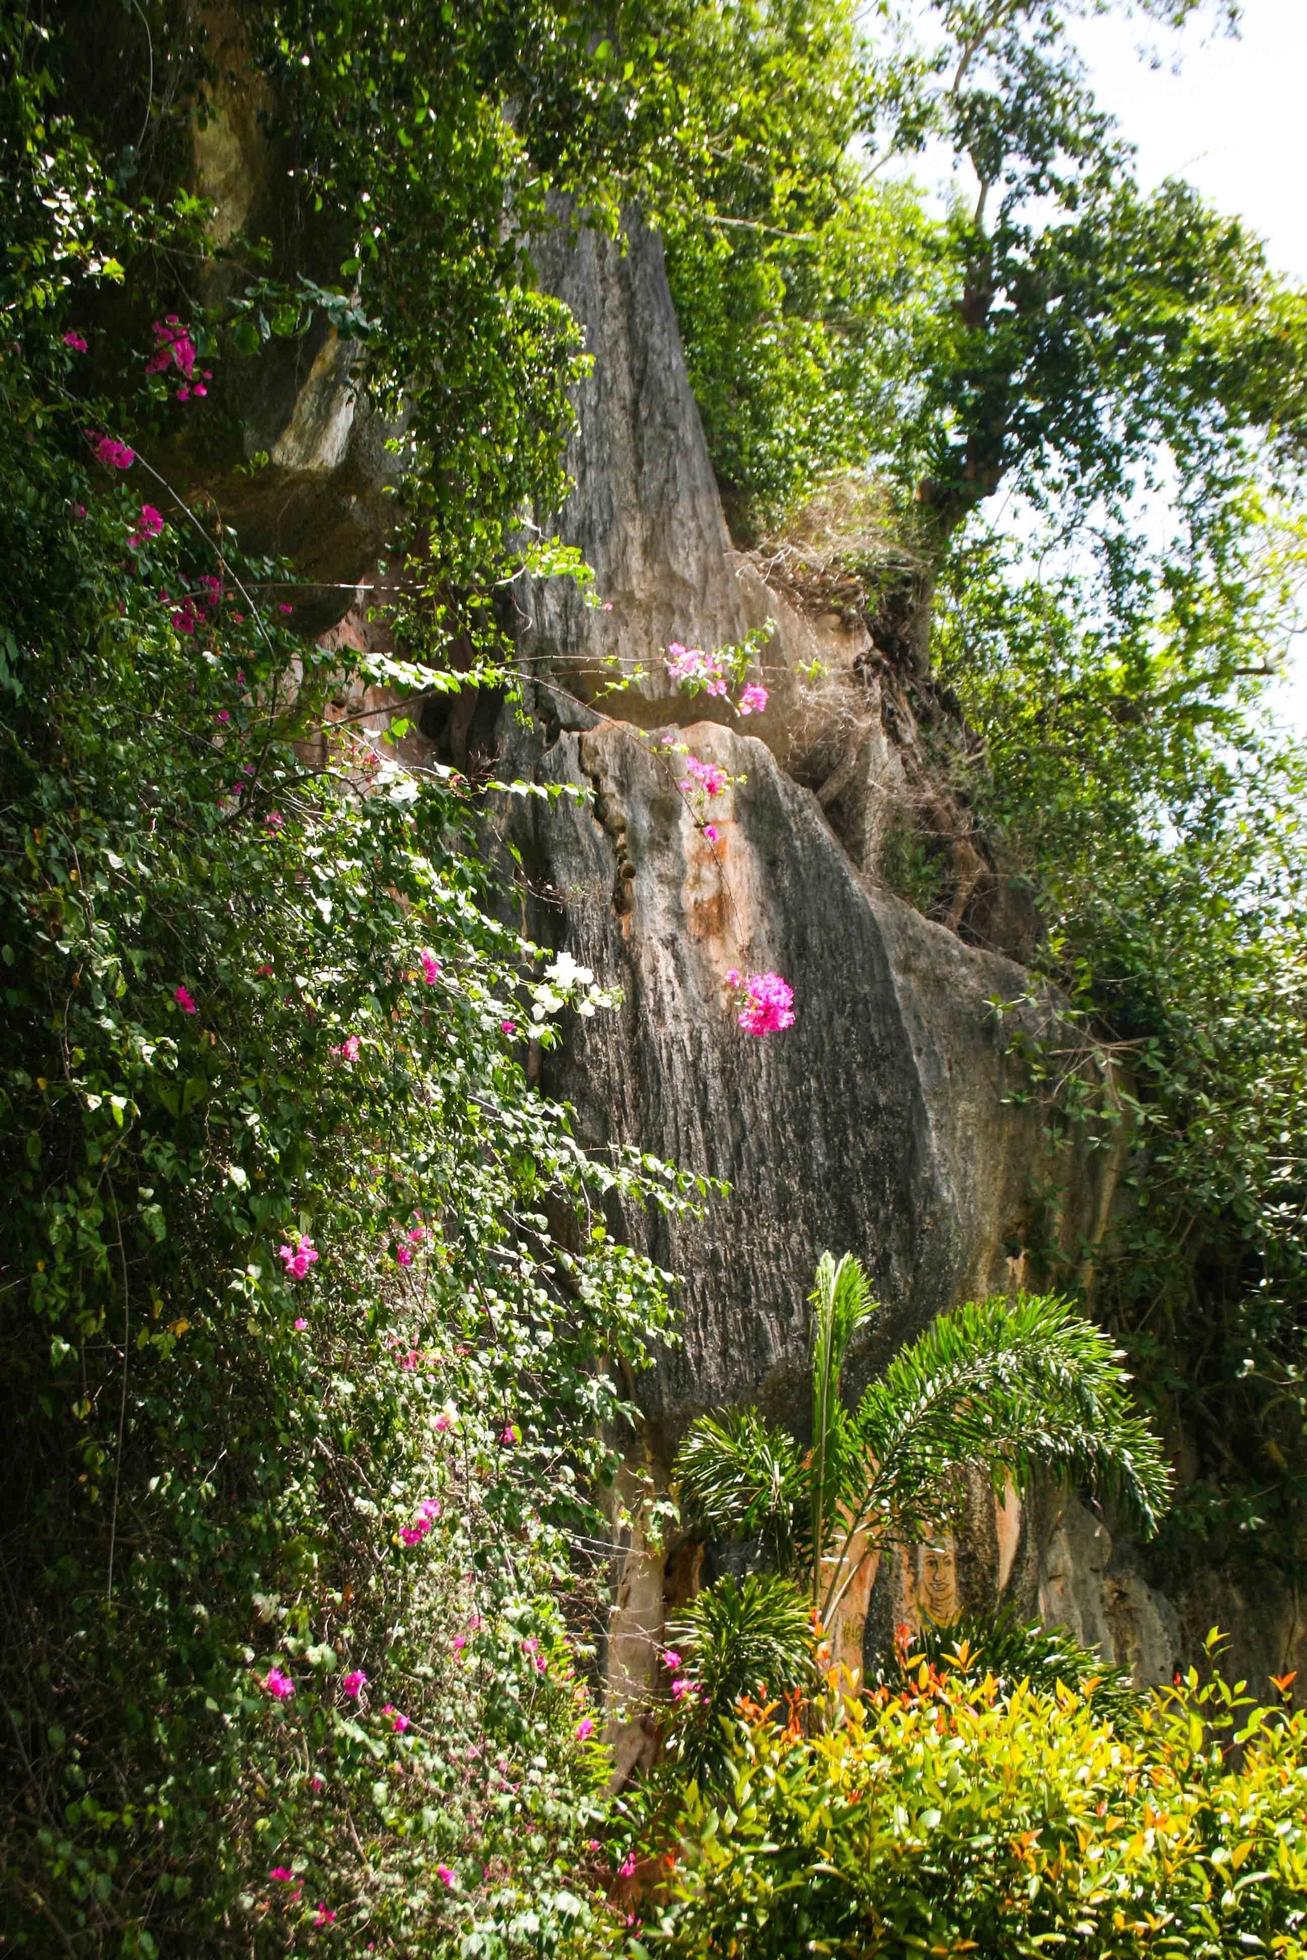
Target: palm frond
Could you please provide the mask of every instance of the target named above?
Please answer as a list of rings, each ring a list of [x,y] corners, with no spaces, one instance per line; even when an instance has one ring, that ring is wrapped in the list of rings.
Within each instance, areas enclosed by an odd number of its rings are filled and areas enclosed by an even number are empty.
[[[850,1476],[861,1453],[845,1419],[841,1399],[842,1373],[852,1337],[876,1309],[866,1276],[856,1258],[846,1253],[837,1262],[828,1251],[819,1258],[810,1304],[812,1315],[811,1352],[812,1418],[812,1542],[814,1559],[820,1568],[827,1531],[848,1491]]]
[[[754,1408],[698,1419],[687,1433],[674,1465],[686,1521],[720,1537],[762,1537],[777,1554],[788,1555],[792,1549],[797,1515],[807,1504],[809,1485],[798,1444],[785,1432],[768,1425]]]
[[[1024,1492],[1037,1469],[1115,1496],[1145,1533],[1155,1529],[1168,1499],[1172,1476],[1154,1434],[1131,1406],[1121,1356],[1105,1335],[1061,1300],[1043,1295],[972,1302],[940,1317],[892,1362],[884,1377],[868,1386],[857,1412],[858,1430],[876,1467],[863,1494],[863,1509],[909,1535],[928,1527],[963,1468],[983,1465],[999,1483],[1006,1474]]]
[[[812,1680],[813,1642],[809,1603],[792,1580],[776,1574],[750,1574],[741,1579],[725,1576],[698,1596],[669,1634],[677,1649],[685,1649],[684,1671],[698,1693],[696,1702],[684,1708],[672,1744],[682,1762],[697,1774],[708,1772],[724,1749],[729,1731],[723,1729],[743,1695],[766,1702]]]

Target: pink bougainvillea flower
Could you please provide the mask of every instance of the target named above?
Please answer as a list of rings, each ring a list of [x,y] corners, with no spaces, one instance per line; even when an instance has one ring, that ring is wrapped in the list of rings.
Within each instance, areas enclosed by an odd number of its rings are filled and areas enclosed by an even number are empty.
[[[687,1699],[694,1701],[698,1699],[697,1691],[693,1682],[687,1677],[678,1677],[671,1682],[671,1694],[674,1700],[678,1702]]]
[[[419,1222],[411,1227],[408,1232],[407,1237],[412,1244],[421,1244],[426,1236],[426,1228]]]
[[[618,1875],[625,1878],[633,1876],[636,1870],[636,1857],[633,1849],[628,1852],[618,1869]]]
[[[160,536],[165,527],[165,520],[157,508],[149,504],[143,504],[140,508],[136,536],[144,538],[154,538]]]
[[[678,1652],[668,1649],[663,1656],[662,1665],[674,1672],[682,1666],[682,1656]]]
[[[445,1432],[450,1430],[452,1426],[452,1420],[448,1412],[442,1410],[436,1418],[433,1426],[437,1432]]]
[[[588,1739],[594,1735],[595,1727],[593,1719],[587,1715],[580,1720],[576,1726],[576,1738],[583,1741]]]
[[[759,683],[749,683],[743,688],[738,705],[738,712],[742,716],[765,712],[769,696],[767,688]]]
[[[394,1733],[403,1734],[411,1727],[411,1718],[394,1708],[393,1704],[386,1704],[382,1712],[392,1717],[391,1726]]]
[[[266,813],[264,820],[265,829],[271,833],[275,833],[283,829],[283,818],[280,812],[275,809]]]
[[[99,461],[109,467],[125,470],[131,467],[135,460],[135,452],[127,445],[106,435],[96,435],[92,433],[91,438],[95,455]]]
[[[246,622],[247,615],[242,612],[233,612],[230,616],[233,624],[242,625]]]
[[[295,1331],[305,1331],[309,1324],[307,1318],[301,1316],[296,1318],[293,1323]]]
[[[191,390],[188,385],[183,384],[176,389],[175,393],[176,399],[180,402],[185,402],[190,398]]]
[[[334,1923],[337,1916],[335,1911],[328,1908],[319,1901],[313,1923],[315,1929],[324,1929]]]
[[[727,680],[717,656],[708,654],[697,648],[688,649],[678,642],[668,644],[665,664],[668,677],[679,685],[689,687],[693,690],[701,689],[711,696],[724,696],[727,691]]]
[[[499,1434],[498,1440],[501,1445],[511,1446],[520,1441],[520,1433],[515,1424],[507,1423]]]
[[[181,324],[178,315],[169,315],[165,321],[154,320],[151,330],[155,339],[155,348],[146,363],[146,372],[151,374],[165,371],[170,366],[174,366],[188,381],[193,374],[196,358],[196,351],[188,329]]]
[[[401,1359],[401,1370],[412,1372],[417,1370],[420,1360],[419,1351],[415,1348],[410,1348]]]
[[[330,1052],[344,1062],[351,1063],[358,1059],[360,1051],[360,1038],[356,1035],[349,1035],[340,1044],[333,1047]]]
[[[459,1634],[452,1639],[451,1646],[451,1651],[456,1654],[461,1654],[468,1644],[468,1636],[465,1634]]]
[[[719,837],[719,833],[718,829],[715,825],[708,823],[703,826],[702,833],[706,841],[715,844]]]
[[[294,609],[292,604],[287,602],[279,602],[277,609],[280,614],[284,615],[288,615],[292,613]]]
[[[452,1888],[456,1882],[455,1873],[448,1867],[442,1863],[436,1865],[436,1873],[441,1882],[447,1887]]]
[[[738,1025],[748,1034],[762,1037],[794,1025],[793,991],[781,976],[771,972],[761,975],[750,975],[746,984],[747,997],[737,1016]]]
[[[263,1689],[270,1697],[282,1701],[290,1699],[297,1692],[292,1678],[273,1665],[268,1671],[261,1684]]]
[[[349,1697],[357,1700],[368,1683],[369,1677],[360,1668],[347,1673],[342,1677],[341,1686],[344,1693]]]
[[[268,1875],[271,1881],[286,1883],[294,1883],[295,1873],[287,1867],[279,1865],[272,1868]]]
[[[190,597],[185,597],[179,606],[171,611],[170,620],[174,630],[184,636],[192,636],[201,620],[201,616]]]
[[[229,709],[223,708],[216,713],[215,720],[218,724],[224,725],[230,722],[231,717]]]
[[[728,780],[725,771],[715,764],[701,762],[697,757],[687,757],[686,766],[687,775],[678,785],[686,794],[701,790],[709,797],[716,797],[724,793]]]
[[[425,1520],[420,1520],[415,1525],[401,1527],[399,1534],[402,1543],[409,1547],[421,1543],[430,1529],[430,1523]]]
[[[503,1019],[500,1023],[501,1032],[507,1036],[512,1036],[516,1031],[516,1022],[510,1019]]]
[[[173,998],[185,1014],[194,1015],[198,1013],[198,1008],[194,999],[184,984],[180,984],[175,988]]]
[[[436,955],[429,949],[422,949],[419,956],[422,970],[422,977],[425,984],[434,985],[442,972],[442,963]]]
[[[255,969],[255,977],[272,977],[273,973],[273,966],[269,963],[263,963]]]
[[[309,1778],[309,1788],[316,1794],[320,1793],[325,1787],[325,1780],[321,1775],[315,1774]]]
[[[407,1267],[412,1264],[414,1255],[412,1247],[406,1243],[402,1243],[397,1246],[395,1253],[396,1261],[400,1266]]]
[[[286,1276],[297,1279],[304,1278],[312,1265],[318,1261],[319,1255],[310,1238],[296,1234],[293,1244],[283,1243],[278,1249],[278,1255],[283,1261]]]
[[[70,329],[63,334],[61,343],[75,352],[84,353],[88,351],[88,343],[84,336],[76,330]]]
[[[442,1509],[440,1501],[435,1498],[428,1498],[421,1501],[418,1508],[422,1518],[429,1520],[441,1515]]]
[[[190,390],[193,397],[207,397],[207,387],[201,383],[196,383]]]

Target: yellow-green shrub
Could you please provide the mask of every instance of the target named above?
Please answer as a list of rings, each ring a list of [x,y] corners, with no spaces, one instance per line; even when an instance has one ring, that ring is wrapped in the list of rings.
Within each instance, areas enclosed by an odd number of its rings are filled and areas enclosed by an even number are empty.
[[[1093,1695],[1019,1687],[1004,1697],[993,1679],[941,1674],[924,1662],[899,1693],[886,1688],[869,1697],[830,1695],[808,1734],[800,1711],[783,1727],[775,1712],[752,1709],[737,1721],[727,1774],[711,1791],[691,1784],[676,1806],[666,1899],[650,1910],[635,1951],[683,1956],[938,1955],[1033,1956],[1080,1951],[1096,1960],[1155,1953],[1206,1960],[1238,1953],[1307,1954],[1307,1714],[1261,1705],[1218,1678],[1200,1686],[1197,1674],[1149,1698],[1128,1735],[1095,1708]]]

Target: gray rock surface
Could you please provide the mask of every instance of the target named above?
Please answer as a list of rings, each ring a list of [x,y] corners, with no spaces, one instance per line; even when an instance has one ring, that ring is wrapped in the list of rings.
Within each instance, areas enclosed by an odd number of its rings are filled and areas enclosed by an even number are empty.
[[[819,1252],[854,1250],[870,1268],[882,1308],[851,1373],[865,1375],[944,1307],[977,1293],[1041,1281],[1039,1249],[1052,1236],[1088,1278],[1108,1223],[1125,1140],[1118,1128],[1054,1148],[988,1004],[1030,995],[1026,971],[901,902],[877,873],[893,822],[928,811],[940,837],[953,821],[917,719],[925,697],[845,619],[807,619],[730,547],[685,369],[657,242],[636,227],[626,252],[611,242],[553,240],[539,252],[543,275],[587,323],[596,367],[581,391],[571,462],[577,485],[558,523],[591,564],[611,613],[589,610],[569,586],[543,581],[530,590],[522,646],[534,686],[535,727],[505,731],[506,763],[523,774],[590,787],[593,803],[533,804],[508,816],[536,892],[531,929],[625,989],[621,1012],[586,1022],[544,1068],[548,1084],[573,1101],[587,1142],[630,1140],[732,1184],[701,1222],[626,1221],[681,1280],[685,1341],[639,1386],[647,1421],[632,1457],[633,1487],[665,1476],[679,1433],[698,1410],[753,1399],[803,1429],[805,1296]],[[896,1619],[1007,1600],[1066,1624],[1148,1679],[1164,1679],[1218,1618],[1235,1637],[1234,1662],[1255,1675],[1294,1663],[1305,1632],[1295,1598],[1271,1578],[1256,1611],[1229,1583],[1199,1573],[1168,1597],[1127,1537],[1074,1499],[1001,1504],[977,1487],[958,1538],[883,1571],[860,1606],[870,1639],[884,1639]],[[637,1516],[624,1529],[611,1642],[618,1701],[652,1680],[661,1622],[683,1596],[685,1560],[647,1542]],[[763,660],[772,704],[756,723],[670,690],[658,659],[670,639],[713,648],[770,619],[776,626]],[[982,944],[1027,945],[1038,922],[1009,894],[986,892],[983,856],[958,825],[944,913]],[[723,985],[728,968],[780,971],[795,988],[796,1026],[760,1041],[737,1028]],[[658,744],[678,744],[736,779],[708,813],[678,790],[684,757]],[[604,661],[646,669],[638,688],[603,697]],[[1026,1001],[1016,1024],[1055,1014],[1055,1003]],[[639,1725],[623,1734],[623,1763],[640,1759]],[[856,1660],[861,1628],[847,1627],[841,1645]],[[721,831],[715,846],[702,833],[705,813]]]

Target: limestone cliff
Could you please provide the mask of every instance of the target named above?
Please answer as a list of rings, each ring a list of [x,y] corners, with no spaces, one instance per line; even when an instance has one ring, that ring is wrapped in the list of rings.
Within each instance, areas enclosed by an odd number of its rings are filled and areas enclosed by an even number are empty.
[[[595,367],[579,392],[570,502],[552,520],[593,566],[602,607],[587,606],[571,582],[520,582],[516,590],[527,717],[469,699],[433,705],[411,752],[466,762],[471,749],[497,753],[496,770],[592,791],[588,802],[512,804],[496,814],[527,869],[530,930],[624,988],[621,1011],[584,1023],[543,1075],[573,1103],[587,1144],[626,1139],[731,1182],[699,1224],[624,1220],[680,1278],[685,1339],[639,1387],[647,1422],[631,1446],[624,1498],[661,1483],[686,1420],[707,1406],[755,1398],[795,1419],[803,1405],[805,1294],[821,1250],[854,1250],[870,1269],[883,1307],[858,1365],[864,1375],[940,1309],[978,1292],[1039,1280],[1040,1234],[1086,1265],[1108,1225],[1122,1149],[1119,1129],[1053,1148],[988,1003],[1026,996],[1031,920],[1003,889],[936,765],[937,742],[964,739],[956,715],[856,622],[799,608],[732,547],[685,369],[658,240],[634,224],[626,245],[561,230],[539,244],[541,278],[585,323]],[[1215,1619],[1235,1634],[1237,1664],[1255,1674],[1294,1663],[1304,1633],[1296,1602],[1268,1583],[1255,1610],[1218,1576],[1174,1599],[1149,1584],[1137,1550],[1074,1499],[1005,1506],[978,1490],[961,1541],[882,1574],[845,1633],[846,1653],[903,1615],[1007,1598],[1062,1622],[1151,1678],[1163,1677]],[[245,447],[270,457],[249,492],[230,458],[233,512],[323,584],[302,620],[346,638],[366,630],[363,607],[342,618],[378,547],[385,451],[348,389],[349,353],[330,337],[284,352],[249,406]],[[617,1697],[651,1679],[654,1639],[700,1567],[695,1548],[652,1549],[638,1526],[622,1535],[609,1668]],[[771,620],[766,714],[741,723],[720,703],[675,692],[660,661],[667,643],[734,643]],[[797,1025],[765,1043],[742,1034],[727,1006],[723,977],[730,967],[780,970],[795,988]],[[943,887],[932,919],[894,895],[882,874],[886,841],[906,813],[936,837]],[[710,844],[677,787],[681,759],[658,742],[659,731],[734,777]],[[198,166],[221,202],[246,172],[237,102],[227,129],[217,118]],[[608,692],[613,659],[644,676],[624,692]],[[1057,1012],[1046,1002],[1021,1008],[1028,1022]]]

